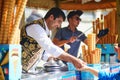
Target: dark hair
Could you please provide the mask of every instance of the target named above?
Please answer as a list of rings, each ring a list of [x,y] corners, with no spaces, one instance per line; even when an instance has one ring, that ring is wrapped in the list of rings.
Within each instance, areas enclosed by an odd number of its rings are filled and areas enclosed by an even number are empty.
[[[69,12],[69,14],[67,15],[67,19],[68,19],[75,15],[81,16],[83,13],[81,10],[76,10]]]
[[[65,15],[63,11],[59,8],[58,7],[54,7],[50,9],[46,14],[44,18],[46,19],[51,15],[55,16],[54,17],[54,19],[55,19],[61,16],[63,17],[63,21],[65,21]]]

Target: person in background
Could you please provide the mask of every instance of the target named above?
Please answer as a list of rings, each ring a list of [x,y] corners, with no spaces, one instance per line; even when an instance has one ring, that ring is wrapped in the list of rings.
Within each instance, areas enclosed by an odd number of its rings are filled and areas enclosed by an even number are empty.
[[[21,40],[20,44],[21,44],[23,49],[22,56],[23,62],[22,60],[23,67],[25,67],[32,64],[29,64],[35,59],[39,56],[36,56],[33,55],[38,54],[42,53],[43,55],[42,54],[42,59],[46,61],[51,57],[51,55],[61,60],[67,61],[73,63],[76,68],[78,69],[82,67],[82,66],[86,64],[86,63],[81,60],[76,58],[76,57],[70,55],[63,50],[59,47],[57,46],[51,41],[50,36],[50,31],[57,28],[61,28],[60,27],[62,23],[65,19],[65,15],[63,11],[60,9],[56,7],[52,8],[46,13],[46,14],[44,18],[40,19],[34,21],[29,24],[25,25],[27,26],[22,27],[21,32]],[[31,60],[29,61],[25,60],[31,58],[31,56],[34,56]],[[42,50],[44,51],[41,51]],[[26,64],[23,64],[24,63]]]
[[[77,57],[78,50],[80,45],[81,41],[87,44],[87,38],[84,33],[78,30],[77,28],[81,20],[79,17],[84,13],[80,10],[75,10],[70,12],[69,12],[68,16],[67,14],[68,26],[63,28],[62,28],[58,30],[53,40],[54,43],[58,46],[60,46],[64,51],[65,49],[64,50],[64,45],[66,42],[69,46],[70,44],[70,49],[68,49],[68,53],[76,57]],[[80,37],[76,37],[81,34],[82,34]]]
[[[78,52],[80,44],[81,44],[81,42],[85,43],[87,45],[88,40],[86,36],[83,32],[78,30],[77,28],[80,23],[81,19],[79,18],[83,13],[83,11],[79,10],[72,10],[74,11],[70,11],[68,15],[67,14],[68,26],[63,28],[62,28],[58,30],[54,38],[53,37],[53,42],[58,46],[62,48],[64,50],[65,50],[64,45],[65,44],[66,44],[70,45],[70,49],[68,49],[68,53],[76,57],[77,57]],[[109,32],[104,32],[104,30],[99,32],[101,33],[97,35],[96,42],[98,41],[100,37],[104,36]]]

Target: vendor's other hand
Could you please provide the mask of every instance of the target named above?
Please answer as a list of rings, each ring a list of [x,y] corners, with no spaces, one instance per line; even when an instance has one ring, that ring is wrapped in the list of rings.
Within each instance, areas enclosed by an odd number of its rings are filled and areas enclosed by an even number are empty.
[[[73,43],[74,42],[76,41],[77,37],[76,36],[72,36],[69,40],[69,42]]]

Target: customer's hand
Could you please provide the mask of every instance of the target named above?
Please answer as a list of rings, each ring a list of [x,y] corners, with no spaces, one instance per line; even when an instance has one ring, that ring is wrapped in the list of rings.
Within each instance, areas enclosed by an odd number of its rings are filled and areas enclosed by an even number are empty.
[[[120,60],[120,47],[115,46],[114,48],[118,55],[117,56],[118,60]]]
[[[78,70],[82,71],[86,71],[90,72],[96,76],[98,77],[99,70],[96,69],[88,66],[86,65],[85,65],[79,69]]]

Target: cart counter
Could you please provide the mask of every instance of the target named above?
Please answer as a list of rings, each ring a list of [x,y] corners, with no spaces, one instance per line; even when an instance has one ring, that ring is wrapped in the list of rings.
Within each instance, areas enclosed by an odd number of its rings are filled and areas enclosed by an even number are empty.
[[[45,72],[40,73],[42,72],[35,74],[27,73],[23,73],[22,78],[21,80],[82,80],[80,78],[81,72],[79,71],[67,71],[65,72],[51,72],[43,73]]]

